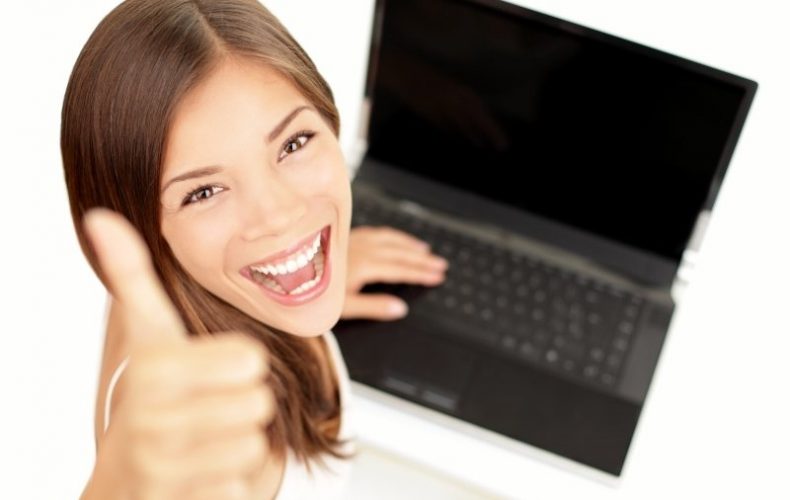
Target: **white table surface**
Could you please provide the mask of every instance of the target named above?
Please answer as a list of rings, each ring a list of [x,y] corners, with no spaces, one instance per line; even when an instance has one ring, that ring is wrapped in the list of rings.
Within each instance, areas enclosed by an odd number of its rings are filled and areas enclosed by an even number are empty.
[[[481,500],[491,498],[491,493],[477,488],[468,483],[439,473],[431,467],[425,467],[398,455],[384,451],[361,441],[358,446],[359,452],[346,493],[346,500],[390,500],[413,499],[450,500]]]

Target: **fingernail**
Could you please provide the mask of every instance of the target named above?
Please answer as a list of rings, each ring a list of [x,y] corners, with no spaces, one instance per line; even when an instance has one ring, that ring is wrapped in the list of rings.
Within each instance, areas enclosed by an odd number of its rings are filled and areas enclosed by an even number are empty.
[[[402,317],[406,315],[408,311],[408,307],[406,303],[402,301],[393,301],[389,307],[391,314],[395,317]]]

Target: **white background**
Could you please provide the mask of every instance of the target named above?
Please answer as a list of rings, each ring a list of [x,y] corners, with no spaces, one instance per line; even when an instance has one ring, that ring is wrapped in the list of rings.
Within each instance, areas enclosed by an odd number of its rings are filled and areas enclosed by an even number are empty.
[[[663,0],[537,0],[518,3],[757,80],[760,88],[717,203],[692,282],[677,312],[632,450],[625,479],[617,490],[582,481],[573,491],[588,496],[642,498],[708,492],[788,498],[789,402],[790,317],[788,313],[790,186],[790,71],[788,67],[790,20],[781,1]],[[59,154],[60,109],[68,75],[82,45],[101,18],[115,6],[116,1],[0,1],[0,125],[2,244],[0,382],[0,498],[77,498],[93,463],[93,412],[100,352],[104,292],[79,252],[70,219]],[[367,59],[372,4],[371,0],[281,0],[265,2],[310,54],[334,90],[343,121],[341,139],[345,152],[352,153]]]

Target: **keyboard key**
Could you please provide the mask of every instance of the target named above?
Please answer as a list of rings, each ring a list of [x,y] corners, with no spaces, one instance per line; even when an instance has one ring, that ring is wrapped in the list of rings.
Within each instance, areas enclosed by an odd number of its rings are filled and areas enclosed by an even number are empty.
[[[540,358],[540,351],[531,341],[525,341],[521,343],[519,350],[520,355],[527,358],[531,360],[536,360]]]
[[[622,357],[616,354],[612,353],[606,359],[606,365],[613,370],[617,370],[620,366],[622,361]]]
[[[629,322],[628,320],[620,322],[620,323],[618,327],[618,331],[624,334],[629,335],[634,332],[633,331],[634,327],[633,323]]]
[[[518,342],[518,340],[515,336],[509,335],[504,335],[502,338],[502,345],[505,349],[510,350],[514,350]]]
[[[586,365],[584,368],[583,373],[585,377],[589,379],[593,379],[597,376],[599,372],[599,368],[595,365]]]
[[[601,362],[604,360],[605,354],[603,350],[604,349],[598,348],[597,347],[590,350],[590,356],[593,361],[597,362]]]

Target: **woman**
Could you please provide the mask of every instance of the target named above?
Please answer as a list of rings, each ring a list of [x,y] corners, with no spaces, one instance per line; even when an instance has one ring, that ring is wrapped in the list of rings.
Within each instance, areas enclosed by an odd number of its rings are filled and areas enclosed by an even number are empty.
[[[65,176],[77,235],[86,257],[113,297],[96,406],[97,461],[82,498],[96,498],[297,498],[300,487],[308,498],[319,498],[343,482],[353,436],[345,424],[349,379],[330,329],[340,316],[394,318],[406,312],[395,297],[369,297],[358,294],[365,282],[400,281],[430,285],[441,283],[446,263],[413,238],[392,230],[365,228],[349,233],[351,201],[347,172],[338,142],[339,120],[330,89],[299,45],[267,10],[253,0],[128,0],[112,11],[94,31],[75,64],[64,99],[61,139]]]

